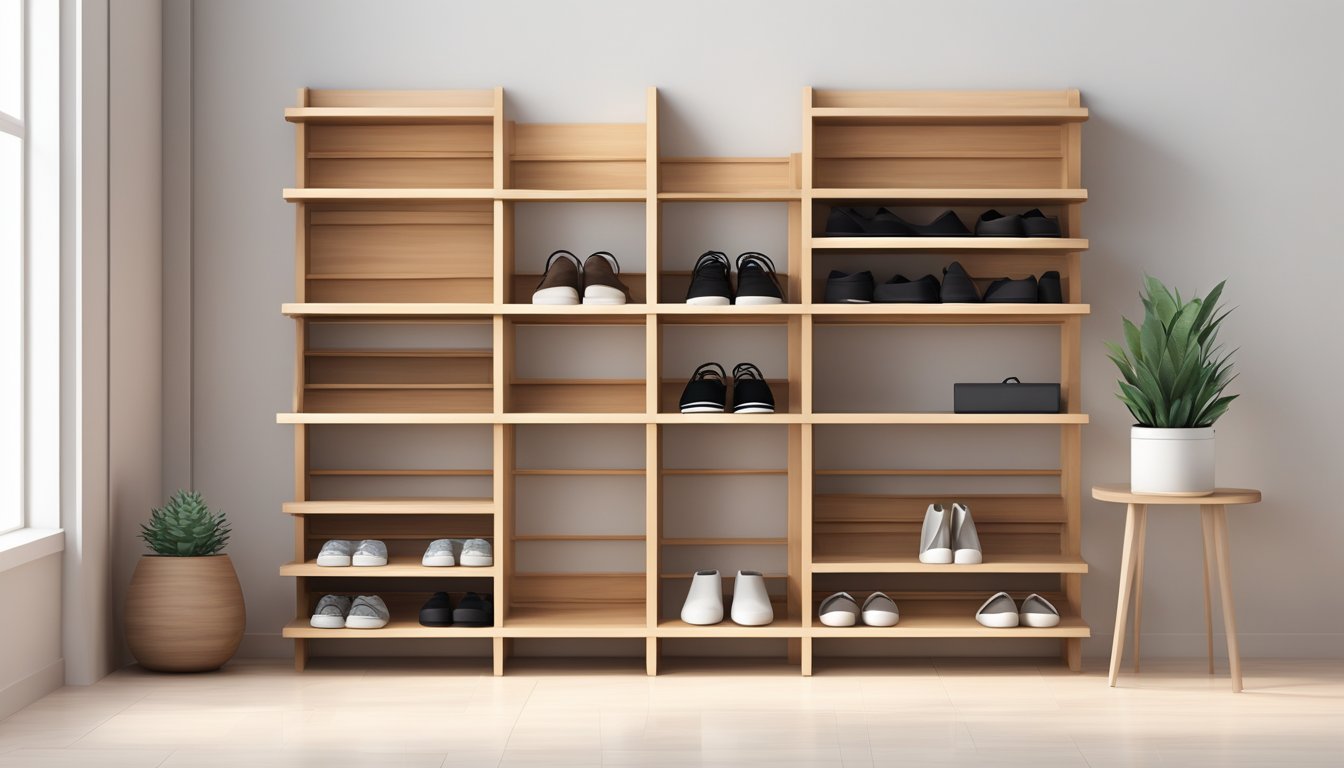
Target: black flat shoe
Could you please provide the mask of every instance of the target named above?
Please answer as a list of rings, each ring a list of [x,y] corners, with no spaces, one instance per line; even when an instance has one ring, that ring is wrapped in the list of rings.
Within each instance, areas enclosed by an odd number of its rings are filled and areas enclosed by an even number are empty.
[[[734,383],[733,396],[733,413],[751,414],[756,413],[775,413],[775,402],[769,386],[759,368],[753,363],[739,363],[734,368],[732,374]]]
[[[445,592],[436,592],[423,605],[419,612],[419,622],[422,626],[433,627],[445,627],[453,625],[453,607],[449,595]]]
[[[1022,237],[1026,235],[1022,216],[1016,214],[1008,215],[1002,214],[996,210],[992,209],[981,214],[976,223],[975,232],[976,236],[997,237]]]
[[[1051,270],[1042,274],[1038,283],[1040,303],[1063,303],[1061,278],[1059,271]]]
[[[482,595],[472,592],[468,592],[459,603],[458,607],[452,613],[453,623],[460,626],[471,627],[488,627],[493,625],[493,604],[491,594]]]
[[[985,303],[1038,303],[1039,297],[1039,289],[1037,279],[1033,276],[1021,279],[1003,279],[995,280],[985,291],[984,299]]]
[[[938,280],[932,275],[927,275],[915,281],[911,281],[901,275],[896,275],[888,281],[875,287],[873,301],[877,303],[938,303],[940,299],[940,286]]]
[[[832,207],[829,212],[825,229],[824,236],[853,237],[875,237],[908,236],[914,234],[912,227],[886,208],[868,209],[871,213],[855,207]]]
[[[691,305],[708,306],[725,306],[733,303],[733,294],[729,274],[729,262],[725,253],[716,251],[706,251],[697,260],[693,268],[691,280],[687,290],[686,303]]]
[[[916,236],[927,237],[960,237],[969,236],[971,233],[954,211],[948,210],[941,214],[928,224],[924,225],[909,225]]]
[[[737,294],[734,304],[747,306],[779,304],[783,302],[782,290],[772,260],[764,254],[757,252],[744,252],[737,257],[736,264],[738,274],[737,281]]]
[[[1061,237],[1061,230],[1058,217],[1047,217],[1038,209],[1033,209],[1021,215],[1025,235],[1029,237]]]
[[[869,303],[873,300],[874,286],[874,279],[870,271],[848,273],[832,270],[828,276],[823,299],[824,303]]]
[[[940,294],[942,303],[978,303],[982,300],[973,280],[958,262],[954,262],[945,269]]]
[[[684,389],[679,401],[680,413],[724,413],[726,404],[726,373],[721,365],[715,362],[708,362],[697,367]]]

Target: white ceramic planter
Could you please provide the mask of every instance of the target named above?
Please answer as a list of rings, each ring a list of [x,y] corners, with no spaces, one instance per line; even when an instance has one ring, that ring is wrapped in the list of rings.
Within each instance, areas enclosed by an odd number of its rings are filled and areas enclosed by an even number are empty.
[[[1202,496],[1211,494],[1215,488],[1215,431],[1213,427],[1170,429],[1132,426],[1131,431],[1131,487],[1133,492],[1160,495],[1185,496]]]

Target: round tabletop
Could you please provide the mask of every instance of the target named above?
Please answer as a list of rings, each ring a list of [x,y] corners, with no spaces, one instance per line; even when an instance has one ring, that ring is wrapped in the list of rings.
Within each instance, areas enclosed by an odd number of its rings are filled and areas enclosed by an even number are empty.
[[[1212,494],[1197,496],[1158,495],[1131,492],[1129,484],[1104,484],[1094,486],[1092,490],[1093,498],[1101,501],[1131,504],[1158,505],[1237,505],[1257,503],[1261,501],[1261,491],[1253,489],[1231,488],[1216,488]]]

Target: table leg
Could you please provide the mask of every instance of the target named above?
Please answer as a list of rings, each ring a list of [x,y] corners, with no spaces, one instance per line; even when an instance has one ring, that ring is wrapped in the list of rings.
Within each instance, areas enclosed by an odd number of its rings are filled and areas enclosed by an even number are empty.
[[[1144,514],[1144,505],[1129,504],[1127,510],[1116,616],[1113,637],[1113,646],[1109,674],[1109,685],[1115,688],[1122,658],[1126,627],[1126,618],[1132,591],[1136,549],[1134,545],[1141,519]]]
[[[1235,614],[1230,585],[1230,557],[1226,510],[1223,505],[1212,506],[1211,513],[1214,523],[1215,543],[1218,565],[1219,587],[1224,621],[1233,691],[1240,693],[1243,689],[1243,684],[1238,644],[1236,635]]]
[[[1142,615],[1143,583],[1145,560],[1146,526],[1146,508],[1140,515],[1138,524],[1135,559],[1136,561],[1134,579],[1133,640],[1133,671],[1137,673],[1140,669],[1141,619]]]
[[[1204,615],[1206,630],[1206,637],[1208,665],[1208,674],[1215,674],[1215,667],[1213,637],[1213,623],[1210,568],[1217,560],[1214,541],[1214,528],[1212,511],[1208,508],[1201,506],[1200,511],[1202,534]]]

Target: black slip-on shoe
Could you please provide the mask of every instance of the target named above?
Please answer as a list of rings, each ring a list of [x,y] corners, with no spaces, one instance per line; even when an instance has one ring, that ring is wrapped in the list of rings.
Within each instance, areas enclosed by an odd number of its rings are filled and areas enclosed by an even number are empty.
[[[824,236],[851,237],[876,237],[909,236],[914,234],[912,226],[886,208],[866,209],[851,207],[832,207],[828,215]]]
[[[874,279],[870,271],[864,271],[852,273],[845,273],[837,270],[833,270],[829,273],[824,293],[824,303],[869,303],[873,300],[874,284]]]
[[[1025,235],[1029,237],[1061,237],[1061,230],[1058,217],[1045,216],[1039,209],[1033,209],[1021,215]]]
[[[833,206],[829,211],[824,232],[824,236],[854,237],[867,235],[866,224],[866,218],[855,208],[849,207]]]
[[[911,281],[901,275],[896,275],[889,280],[875,287],[873,300],[877,303],[938,303],[940,299],[940,286],[938,280],[932,275],[927,275],[915,281]]]
[[[737,274],[737,294],[735,302],[738,305],[770,305],[783,303],[783,296],[774,265],[769,257],[759,252],[746,252],[739,255],[736,260]]]
[[[683,391],[679,403],[680,413],[721,413],[725,411],[726,401],[726,373],[721,365],[715,362],[709,362],[701,365],[695,370]]]
[[[969,236],[971,233],[954,211],[948,210],[941,214],[928,224],[924,225],[911,225],[915,235],[923,237],[958,237]]]
[[[940,294],[941,302],[946,303],[978,303],[982,300],[979,292],[973,280],[958,262],[952,262],[944,271]]]
[[[1021,279],[1010,279],[1006,278],[993,281],[985,291],[984,298],[985,303],[1039,303],[1039,289],[1037,279],[1033,276]]]
[[[992,209],[981,214],[976,223],[975,232],[976,236],[995,237],[1024,237],[1025,233],[1022,216],[1015,214],[1006,215]]]
[[[474,592],[468,592],[462,599],[452,613],[452,618],[455,625],[467,627],[488,627],[493,625],[493,606],[491,594],[481,595]]]
[[[1063,303],[1061,277],[1059,271],[1051,270],[1042,274],[1038,282],[1039,296],[1039,303]]]
[[[419,612],[419,622],[422,626],[433,627],[445,627],[453,625],[453,607],[449,595],[445,592],[436,592],[425,602]]]
[[[576,305],[580,303],[579,284],[579,261],[573,253],[566,250],[556,250],[547,259],[542,277],[532,297],[532,303],[540,305]]]
[[[692,275],[685,302],[690,305],[711,306],[724,306],[732,304],[733,296],[729,273],[730,265],[725,253],[716,251],[706,251],[697,260],[692,271]]]
[[[759,368],[753,363],[738,363],[733,370],[733,413],[750,414],[775,412],[775,402],[769,386]]]

